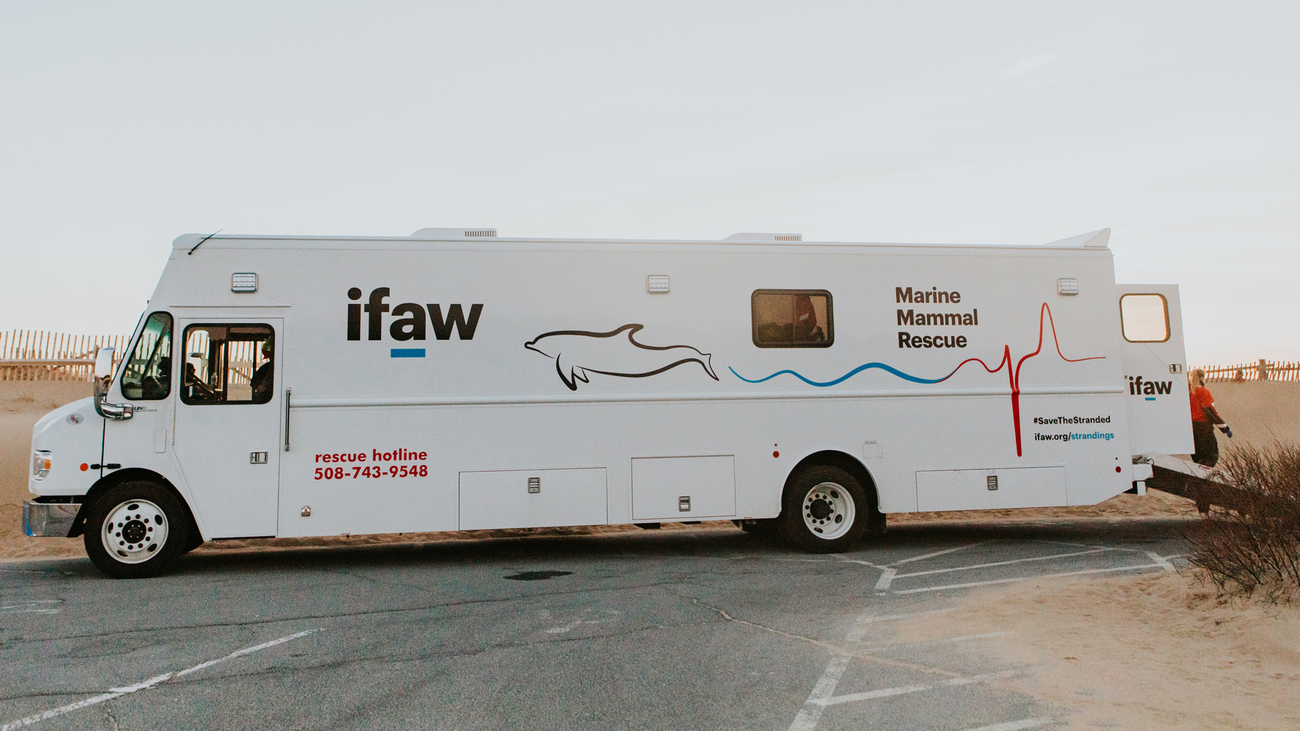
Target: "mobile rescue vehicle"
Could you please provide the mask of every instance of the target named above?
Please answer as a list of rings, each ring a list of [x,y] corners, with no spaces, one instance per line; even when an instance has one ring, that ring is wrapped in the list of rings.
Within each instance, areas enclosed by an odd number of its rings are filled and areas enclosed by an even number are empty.
[[[29,536],[83,536],[91,561],[115,578],[152,575],[204,540],[279,537],[728,520],[750,530],[771,529],[808,551],[843,551],[895,513],[1094,504],[1127,490],[1151,474],[1133,455],[1191,451],[1178,292],[1175,285],[1116,285],[1108,229],[1039,246],[855,244],[802,241],[798,234],[737,234],[719,242],[502,238],[492,229],[424,229],[407,238],[355,238],[181,235],[124,354],[99,351],[95,396],[50,412],[35,425],[25,528]]]

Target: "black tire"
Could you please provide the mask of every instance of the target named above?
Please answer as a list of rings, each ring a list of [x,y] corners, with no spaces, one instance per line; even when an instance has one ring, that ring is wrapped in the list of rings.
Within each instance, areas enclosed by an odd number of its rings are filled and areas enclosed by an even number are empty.
[[[816,553],[832,553],[849,549],[860,541],[874,509],[857,479],[843,469],[826,465],[817,465],[800,470],[789,482],[784,496],[780,527],[787,541],[801,550]]]
[[[144,578],[160,575],[190,546],[191,531],[187,515],[179,500],[171,490],[152,482],[130,481],[114,486],[101,495],[91,507],[86,521],[83,540],[89,559],[104,573],[113,578]]]

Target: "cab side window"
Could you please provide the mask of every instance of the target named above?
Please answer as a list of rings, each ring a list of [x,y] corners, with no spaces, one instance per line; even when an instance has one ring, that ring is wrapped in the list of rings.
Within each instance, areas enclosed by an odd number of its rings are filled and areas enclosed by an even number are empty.
[[[162,400],[170,395],[172,367],[171,350],[172,319],[168,312],[155,312],[150,315],[122,372],[121,387],[124,398],[131,400]]]
[[[834,341],[832,303],[830,292],[824,290],[755,290],[751,296],[752,340],[758,348],[829,347]]]
[[[262,404],[271,400],[274,383],[274,330],[267,324],[204,324],[185,327],[184,340],[184,363],[181,375],[181,398],[184,403],[198,405],[223,404]]]

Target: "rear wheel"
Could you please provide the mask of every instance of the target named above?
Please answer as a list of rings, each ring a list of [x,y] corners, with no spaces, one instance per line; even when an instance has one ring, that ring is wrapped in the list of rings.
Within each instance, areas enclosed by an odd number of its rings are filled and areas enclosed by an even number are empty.
[[[188,520],[180,502],[170,490],[152,482],[132,481],[114,486],[101,495],[91,507],[83,537],[85,547],[90,560],[106,574],[114,578],[141,578],[155,576],[166,570],[173,561],[187,549],[190,540]]]
[[[810,552],[827,553],[845,550],[856,544],[861,538],[873,511],[859,482],[850,473],[837,467],[820,465],[803,469],[793,477],[784,497],[781,526],[787,540],[797,547]]]

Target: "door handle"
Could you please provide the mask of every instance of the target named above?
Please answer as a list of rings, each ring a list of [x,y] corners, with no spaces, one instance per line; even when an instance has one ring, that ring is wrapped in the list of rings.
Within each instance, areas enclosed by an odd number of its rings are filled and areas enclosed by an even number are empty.
[[[285,404],[285,420],[284,443],[284,452],[290,452],[290,417],[291,395],[291,389],[286,388],[284,400]]]

